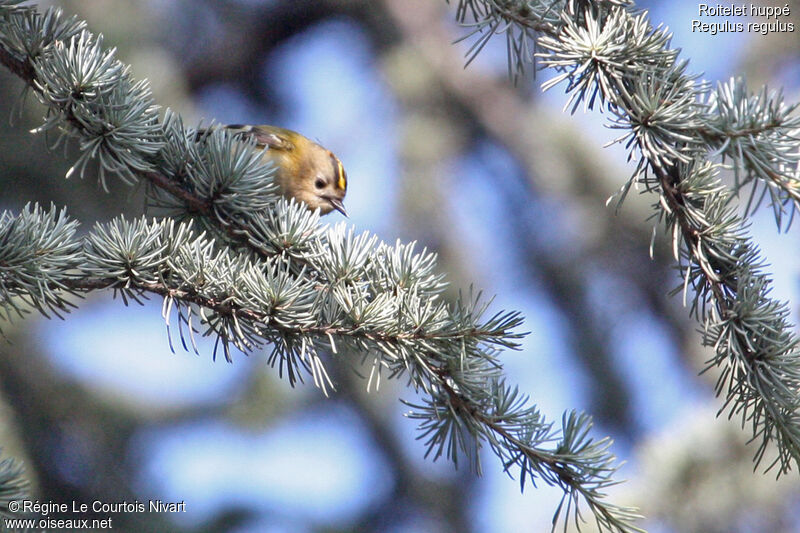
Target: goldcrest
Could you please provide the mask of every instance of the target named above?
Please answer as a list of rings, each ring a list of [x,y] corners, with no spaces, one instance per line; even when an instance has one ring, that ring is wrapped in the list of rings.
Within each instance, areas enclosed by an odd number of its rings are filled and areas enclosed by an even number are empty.
[[[244,138],[253,139],[258,147],[263,150],[263,159],[275,165],[275,181],[285,197],[302,201],[312,210],[319,208],[323,215],[330,213],[334,209],[347,216],[343,202],[347,188],[347,177],[341,162],[332,152],[295,131],[268,125],[229,125],[223,126]]]

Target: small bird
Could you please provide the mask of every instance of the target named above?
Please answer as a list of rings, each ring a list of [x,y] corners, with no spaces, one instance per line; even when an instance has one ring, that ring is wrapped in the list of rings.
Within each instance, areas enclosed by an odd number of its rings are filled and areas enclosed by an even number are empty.
[[[254,139],[257,147],[263,149],[263,160],[271,162],[276,168],[275,181],[285,197],[304,202],[312,210],[319,208],[324,216],[335,209],[347,217],[348,216],[343,203],[347,188],[347,177],[341,162],[332,152],[295,131],[268,125],[226,125],[225,128],[244,138]]]

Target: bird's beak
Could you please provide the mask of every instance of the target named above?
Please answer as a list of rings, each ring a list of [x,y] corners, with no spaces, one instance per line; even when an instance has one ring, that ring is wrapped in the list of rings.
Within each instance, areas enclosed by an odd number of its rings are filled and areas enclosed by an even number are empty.
[[[334,198],[329,197],[328,200],[334,208],[335,209],[341,213],[346,217],[348,217],[348,215],[344,206],[341,200]]]

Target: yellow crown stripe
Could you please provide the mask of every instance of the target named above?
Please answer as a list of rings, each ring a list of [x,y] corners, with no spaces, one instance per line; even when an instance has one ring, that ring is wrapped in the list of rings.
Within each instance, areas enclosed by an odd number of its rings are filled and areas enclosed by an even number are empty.
[[[337,184],[340,189],[345,190],[347,185],[346,180],[346,176],[343,167],[342,163],[336,157],[336,163],[338,180]]]

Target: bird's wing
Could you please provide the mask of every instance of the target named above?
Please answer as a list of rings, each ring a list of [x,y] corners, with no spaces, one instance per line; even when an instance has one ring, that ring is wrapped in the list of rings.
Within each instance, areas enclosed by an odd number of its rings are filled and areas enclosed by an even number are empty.
[[[240,134],[244,137],[248,137],[254,139],[258,145],[268,149],[283,150],[290,150],[294,148],[294,144],[290,138],[287,130],[270,126],[236,125],[229,125],[225,127]]]

